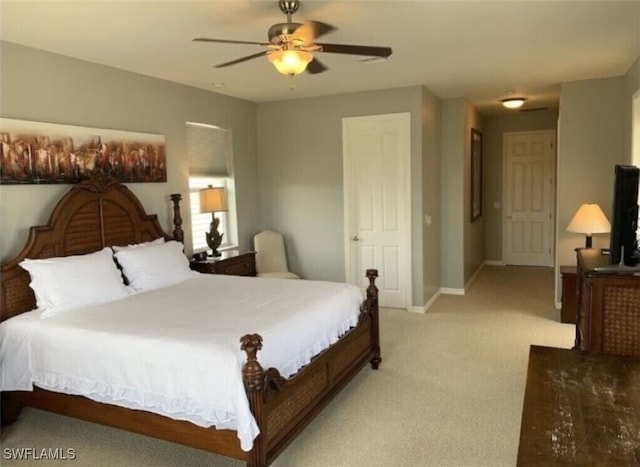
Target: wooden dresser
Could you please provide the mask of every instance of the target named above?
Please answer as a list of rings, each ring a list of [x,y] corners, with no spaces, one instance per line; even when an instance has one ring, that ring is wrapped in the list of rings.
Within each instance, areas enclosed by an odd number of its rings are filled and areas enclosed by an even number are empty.
[[[577,295],[578,309],[576,326],[575,349],[619,355],[640,356],[640,271],[603,271],[597,269],[609,266],[609,255],[603,255],[599,249],[578,249],[577,254]]]

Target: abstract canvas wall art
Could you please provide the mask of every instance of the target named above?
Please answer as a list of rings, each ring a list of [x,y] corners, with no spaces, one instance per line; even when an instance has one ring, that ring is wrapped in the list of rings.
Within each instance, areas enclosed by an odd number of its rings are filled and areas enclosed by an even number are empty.
[[[166,182],[166,168],[165,139],[164,135],[132,132],[0,118],[0,184],[37,184],[74,183],[95,176],[114,177],[123,182]]]

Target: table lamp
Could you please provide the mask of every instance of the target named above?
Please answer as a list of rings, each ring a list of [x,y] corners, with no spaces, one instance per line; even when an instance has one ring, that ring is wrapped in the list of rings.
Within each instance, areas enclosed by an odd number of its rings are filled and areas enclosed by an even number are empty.
[[[221,243],[224,234],[218,231],[220,219],[215,217],[215,212],[221,212],[228,211],[225,188],[221,187],[214,187],[210,186],[199,191],[200,209],[201,213],[212,212],[212,219],[209,232],[205,232],[207,244],[212,250],[211,256],[222,256],[217,250]]]
[[[592,235],[600,233],[609,233],[611,229],[610,223],[601,209],[598,204],[583,204],[576,213],[567,227],[567,231],[577,233],[582,233],[586,235],[586,244],[585,248],[592,248]]]

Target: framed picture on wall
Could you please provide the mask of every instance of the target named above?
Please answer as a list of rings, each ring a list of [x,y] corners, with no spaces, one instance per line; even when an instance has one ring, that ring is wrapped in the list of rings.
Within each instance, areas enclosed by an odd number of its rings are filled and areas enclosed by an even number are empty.
[[[94,176],[104,176],[116,178],[122,182],[167,182],[167,177],[164,135],[134,132],[0,118],[0,184],[38,184],[75,183]]]
[[[471,139],[470,150],[471,158],[470,165],[471,183],[470,190],[471,196],[470,211],[471,213],[470,217],[471,223],[482,217],[482,177],[483,155],[483,137],[481,132],[475,128],[471,128]]]

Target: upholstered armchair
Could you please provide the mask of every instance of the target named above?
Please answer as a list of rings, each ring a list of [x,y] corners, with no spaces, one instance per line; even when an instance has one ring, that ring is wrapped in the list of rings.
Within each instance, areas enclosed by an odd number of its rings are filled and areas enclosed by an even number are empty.
[[[284,239],[281,233],[270,230],[264,230],[254,236],[254,248],[256,252],[256,265],[258,277],[265,277],[295,279],[301,279],[298,275],[289,271],[285,251]]]

